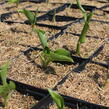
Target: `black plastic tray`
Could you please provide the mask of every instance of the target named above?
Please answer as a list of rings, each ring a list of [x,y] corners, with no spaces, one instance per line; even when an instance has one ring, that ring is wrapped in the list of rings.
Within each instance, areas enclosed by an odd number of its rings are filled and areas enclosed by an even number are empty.
[[[52,103],[52,100],[49,95],[47,90],[42,89],[38,88],[25,84],[21,83],[17,81],[14,81],[17,87],[16,90],[22,94],[27,94],[25,95],[33,96],[34,98],[39,100],[40,102],[31,108],[32,109],[39,109],[44,108],[50,104],[48,103]],[[73,71],[79,73],[83,70],[85,69],[85,67],[89,62],[97,64],[103,66],[107,68],[109,68],[109,65],[93,61],[92,59],[98,55],[103,49],[104,48],[104,44],[100,46],[91,56],[87,58],[83,58],[74,56],[71,57],[76,60],[76,63],[79,63],[78,67],[72,69],[72,71],[68,72],[68,74],[63,77],[53,89],[57,90],[57,86],[63,84],[68,77],[69,74]],[[109,107],[107,107],[91,103],[87,102],[86,101],[71,97],[64,95],[62,95],[65,101],[65,105],[73,109],[77,108],[77,104],[79,108],[80,109],[109,109]],[[48,27],[56,29],[60,29],[60,30],[57,34],[52,36],[49,40],[52,40],[60,36],[65,33],[66,33],[67,28],[71,26],[75,23],[78,23],[83,21],[83,19],[82,18],[78,19],[79,18],[73,18],[66,16],[56,16],[56,21],[60,21],[58,20],[61,19],[61,21],[67,20],[72,20],[72,22],[62,27],[58,27],[51,25],[47,25]],[[67,3],[59,7],[50,11],[43,15],[38,17],[39,20],[51,20],[53,16],[54,10],[57,13],[66,9],[66,8],[71,4]],[[5,22],[10,23],[8,24],[14,23],[18,23],[20,22],[6,21],[5,20],[5,18],[10,16],[12,13],[4,14],[6,15],[2,14],[1,19],[2,22]],[[41,46],[39,45],[36,47],[32,47],[28,49],[25,51],[23,51],[24,55],[25,55],[29,52],[35,50],[41,50],[41,49],[37,47]],[[93,11],[98,8],[94,7],[96,6],[91,6],[83,5],[84,8],[89,11]],[[71,8],[77,8],[77,5],[73,4],[72,4]],[[28,24],[30,23],[27,21],[23,22],[20,23],[24,24],[25,23]],[[31,0],[31,2],[36,2],[41,0]],[[44,24],[39,24],[39,26],[47,26]],[[100,9],[104,9],[106,6],[99,8]],[[45,2],[45,0],[42,0],[40,1]],[[65,63],[63,63],[61,64],[65,64]],[[10,81],[10,79],[7,80]]]

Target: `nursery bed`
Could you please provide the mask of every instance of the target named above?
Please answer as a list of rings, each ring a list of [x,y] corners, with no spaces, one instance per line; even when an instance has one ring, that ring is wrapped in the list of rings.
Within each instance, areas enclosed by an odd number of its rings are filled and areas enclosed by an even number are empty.
[[[17,59],[14,61],[13,62],[10,67],[9,74],[9,78],[13,79],[14,80],[20,81],[20,82],[35,86],[36,86],[40,88],[53,88],[57,83],[70,69],[71,68],[75,66],[73,65],[63,65],[54,63],[50,64],[50,68],[49,66],[48,69],[44,71],[44,70],[39,67],[40,63],[40,57],[36,58],[35,62],[34,62],[31,60],[26,59],[26,57],[25,56],[21,56],[21,57]]]
[[[79,24],[74,24],[72,28],[72,29],[71,33],[69,30],[71,29],[66,30],[70,32],[66,32],[69,34],[65,34],[60,37],[59,37],[55,40],[58,45],[59,43],[60,47],[64,47],[71,51],[73,55],[75,54],[77,42],[79,37],[77,36],[81,33],[77,31],[81,31],[81,28],[79,28],[83,26],[82,25],[78,23]],[[88,58],[94,51],[95,50],[99,47],[99,44],[100,46],[103,42],[103,40],[99,38],[96,37],[98,36],[93,37],[93,35],[91,38],[91,36],[87,38],[86,43],[82,44],[81,47],[81,57]],[[64,42],[64,43],[61,42],[65,41]]]
[[[34,98],[27,95],[23,95],[19,93],[16,91],[14,91],[11,96],[9,100],[9,102],[7,108],[8,109],[28,109],[38,102],[38,100],[37,102]],[[1,107],[0,109],[2,109]]]
[[[18,8],[20,9],[25,7],[30,10],[35,11],[36,8],[38,8],[38,25],[36,25],[37,28],[46,31],[46,35],[48,39],[53,39],[53,41],[49,41],[49,47],[53,50],[60,48],[65,48],[71,52],[73,59],[75,56],[75,63],[71,63],[55,62],[51,63],[46,70],[41,68],[40,55],[42,50],[37,34],[34,32],[31,33],[31,28],[25,16],[21,14],[21,18],[18,18],[18,14],[15,11],[17,10],[14,4],[7,4],[1,5],[0,14],[8,16],[2,16],[2,22],[0,22],[0,48],[1,46],[0,53],[0,65],[4,64],[8,59],[12,60],[10,65],[8,77],[13,80],[17,81],[40,88],[46,89],[50,88],[57,89],[60,93],[77,98],[87,101],[92,103],[98,104],[109,107],[109,96],[108,90],[109,92],[108,84],[104,87],[106,82],[108,78],[108,57],[109,59],[108,52],[109,52],[108,47],[108,39],[106,43],[106,38],[108,38],[109,32],[108,29],[109,20],[108,8],[105,8],[106,2],[93,1],[89,0],[88,1],[82,0],[83,5],[91,5],[87,7],[87,11],[94,11],[94,15],[90,24],[90,28],[88,32],[86,43],[82,44],[81,49],[81,55],[77,57],[75,53],[76,47],[77,42],[82,29],[83,25],[82,15],[79,9],[78,10],[74,3],[71,8],[68,8],[68,4],[58,3],[61,2],[57,0],[56,3],[51,3],[55,1],[50,1],[50,4],[42,3],[22,2]],[[19,92],[14,92],[10,98],[9,109],[40,109],[38,108],[30,108],[36,103],[41,103],[41,101],[34,100],[33,97],[26,96],[24,95],[20,95]],[[77,99],[76,108],[85,109],[85,108],[90,109],[94,109],[93,107],[91,108],[83,107],[79,104]],[[57,9],[56,14],[56,22],[52,22],[53,14],[54,13],[53,9]],[[48,100],[49,109],[56,109],[56,106],[51,104],[49,105],[50,102]],[[92,55],[105,41],[104,48],[102,45],[97,54]],[[61,1],[66,3],[71,1],[67,0]],[[64,80],[63,76],[68,78],[65,78],[66,81],[61,81]],[[70,102],[68,104],[75,106]],[[97,65],[97,61],[99,64],[101,61],[101,64]],[[12,108],[11,104],[15,104]],[[70,107],[64,109],[72,109]],[[78,62],[78,59],[83,60]],[[8,13],[10,12],[14,12],[16,13]],[[84,68],[81,70],[81,66]],[[16,104],[16,98],[18,103]],[[69,102],[65,102],[66,105]],[[42,95],[45,97],[48,93],[46,95]],[[18,99],[21,101],[19,103]],[[106,11],[99,10],[101,9]],[[84,64],[84,66],[81,65]],[[27,91],[27,89],[24,90]],[[58,85],[58,90],[57,88]]]
[[[96,61],[107,64],[109,64],[109,54],[108,56],[109,48],[108,50],[109,43],[107,42],[104,47],[103,51],[95,58],[92,60]]]
[[[105,82],[106,82],[108,73],[108,69],[99,66],[94,64],[88,64],[85,69],[85,70],[80,73],[76,73],[72,72],[69,77],[64,84],[58,87],[58,91],[63,94],[74,97],[82,99],[89,102],[98,104],[102,105],[109,106],[108,102],[109,98],[108,97],[108,91],[101,87],[104,86]]]

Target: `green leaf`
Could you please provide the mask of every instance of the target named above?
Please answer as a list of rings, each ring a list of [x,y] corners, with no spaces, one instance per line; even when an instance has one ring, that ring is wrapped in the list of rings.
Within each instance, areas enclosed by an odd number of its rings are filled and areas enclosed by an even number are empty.
[[[53,62],[53,61],[66,61],[66,62],[74,62],[73,59],[69,56],[70,55],[68,51],[63,49],[59,49],[55,51],[56,52],[52,51],[47,47],[48,49],[45,50],[42,52],[42,54],[41,54],[41,59],[43,64],[43,67],[46,68],[47,66],[50,62]],[[65,52],[65,54],[61,54]],[[68,56],[67,56],[68,55]]]
[[[36,20],[36,18],[34,14],[30,11],[25,9],[22,9],[17,12],[23,13],[26,17],[27,17],[31,24],[32,25],[33,25],[37,22],[35,22]]]
[[[6,85],[7,84],[6,80],[7,76],[6,76],[8,71],[9,63],[8,63],[4,64],[4,65],[0,67],[0,77],[2,80],[3,85]]]
[[[0,96],[4,98],[4,104],[5,106],[7,104],[7,100],[9,97],[10,92],[13,90],[15,90],[15,86],[14,82],[10,81],[9,84],[7,83],[6,78],[7,80],[7,75],[9,64],[9,62],[7,62],[7,63],[2,66],[1,65],[0,71],[0,75],[3,85],[0,86]]]
[[[16,3],[16,7],[18,7],[20,0],[8,0],[9,3]]]
[[[9,82],[11,83],[1,86],[0,87],[0,96],[4,97],[9,95],[9,93],[13,90],[15,90],[15,83],[11,81]]]
[[[10,81],[9,84],[9,89],[11,90],[15,90],[16,87],[14,82]]]
[[[64,109],[64,101],[62,97],[57,93],[56,92],[49,89],[48,90],[52,98],[56,104],[58,108],[59,109]]]
[[[0,86],[0,96],[2,96],[4,91],[3,86]]]
[[[15,86],[14,82],[10,81],[10,83],[8,84],[6,84],[2,86],[0,86],[0,96],[3,97],[4,101],[4,105],[6,106],[7,105],[7,101],[11,92],[14,90],[15,90]]]
[[[70,56],[70,52],[68,50],[64,49],[58,49],[55,51],[53,52],[60,55],[69,56]]]
[[[74,62],[72,58],[68,56],[58,54],[51,51],[50,53],[51,61],[61,61]]]
[[[19,1],[20,0],[8,0],[9,3],[15,3]]]
[[[93,12],[90,12],[87,16],[87,23],[89,24],[90,21],[93,15]]]
[[[45,31],[38,29],[34,29],[37,33],[39,37],[41,44],[44,49],[47,47],[48,47],[47,39],[45,33]]]

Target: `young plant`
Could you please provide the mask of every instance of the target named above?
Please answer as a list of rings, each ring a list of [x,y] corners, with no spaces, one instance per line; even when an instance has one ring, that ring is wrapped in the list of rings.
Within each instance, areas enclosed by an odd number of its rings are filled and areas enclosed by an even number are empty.
[[[81,33],[77,44],[76,53],[79,54],[80,54],[80,47],[83,42],[84,44],[86,40],[86,36],[89,29],[89,24],[93,15],[93,12],[87,13],[83,7],[81,5],[79,0],[75,0],[77,1],[77,4],[82,13],[84,17],[84,22],[85,22]]]
[[[48,89],[49,93],[51,96],[53,100],[56,104],[58,108],[59,109],[64,109],[64,101],[62,97],[63,96],[60,96],[57,92],[53,91],[50,89]]]
[[[38,11],[37,9],[35,13],[32,13],[31,11],[24,9],[17,11],[21,13],[22,13],[26,16],[29,21],[31,25],[32,29],[33,30],[37,21],[37,11]]]
[[[68,7],[69,8],[71,8],[73,3],[71,2]]]
[[[9,3],[15,3],[17,8],[19,5],[20,0],[8,0]]]
[[[56,10],[55,8],[54,12],[52,21],[55,22],[56,22]]]
[[[48,64],[51,62],[56,61],[60,61],[73,62],[73,60],[70,55],[70,52],[66,50],[61,48],[62,49],[58,49],[54,51],[49,48],[48,45],[47,40],[45,34],[45,32],[41,30],[35,29],[35,30],[37,33],[39,37],[41,44],[43,48],[43,51],[40,57],[41,57],[42,64],[43,68],[47,68]]]
[[[8,105],[7,104],[7,101],[12,91],[15,90],[15,86],[14,82],[10,81],[8,84],[7,82],[6,78],[7,80],[7,75],[9,64],[9,63],[6,64],[0,67],[0,76],[2,83],[2,85],[0,85],[0,96],[3,97],[4,101],[4,106]]]

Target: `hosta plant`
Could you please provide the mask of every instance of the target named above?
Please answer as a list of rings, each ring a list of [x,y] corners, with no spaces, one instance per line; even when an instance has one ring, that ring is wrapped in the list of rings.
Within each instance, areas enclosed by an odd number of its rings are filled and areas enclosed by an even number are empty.
[[[73,60],[70,55],[70,52],[62,48],[58,49],[54,51],[49,48],[48,45],[46,36],[44,31],[37,29],[34,30],[37,32],[37,33],[39,37],[41,44],[43,48],[43,52],[42,52],[40,57],[41,57],[42,64],[43,68],[47,68],[48,64],[51,62],[56,61],[60,61],[73,62]]]
[[[62,96],[60,96],[57,92],[53,91],[50,89],[48,89],[49,93],[51,96],[53,100],[56,104],[58,108],[59,109],[64,109],[64,98],[63,100]]]
[[[33,30],[37,21],[37,11],[38,11],[37,9],[35,13],[34,13],[28,10],[24,9],[20,10],[17,11],[21,13],[22,13],[26,16],[29,21],[31,25],[32,29]]]
[[[86,36],[89,29],[89,24],[93,15],[93,12],[87,13],[83,7],[81,5],[79,0],[75,0],[77,1],[77,4],[82,13],[84,17],[84,25],[82,30],[77,44],[76,53],[79,54],[80,54],[80,47],[83,42],[84,44],[86,40]]]
[[[9,64],[9,63],[6,64],[0,67],[0,77],[2,84],[1,86],[0,84],[0,95],[4,100],[4,106],[8,105],[7,104],[7,101],[10,96],[11,93],[14,89],[15,91],[15,86],[14,82],[10,81],[9,84],[6,79],[7,79],[7,75]]]

